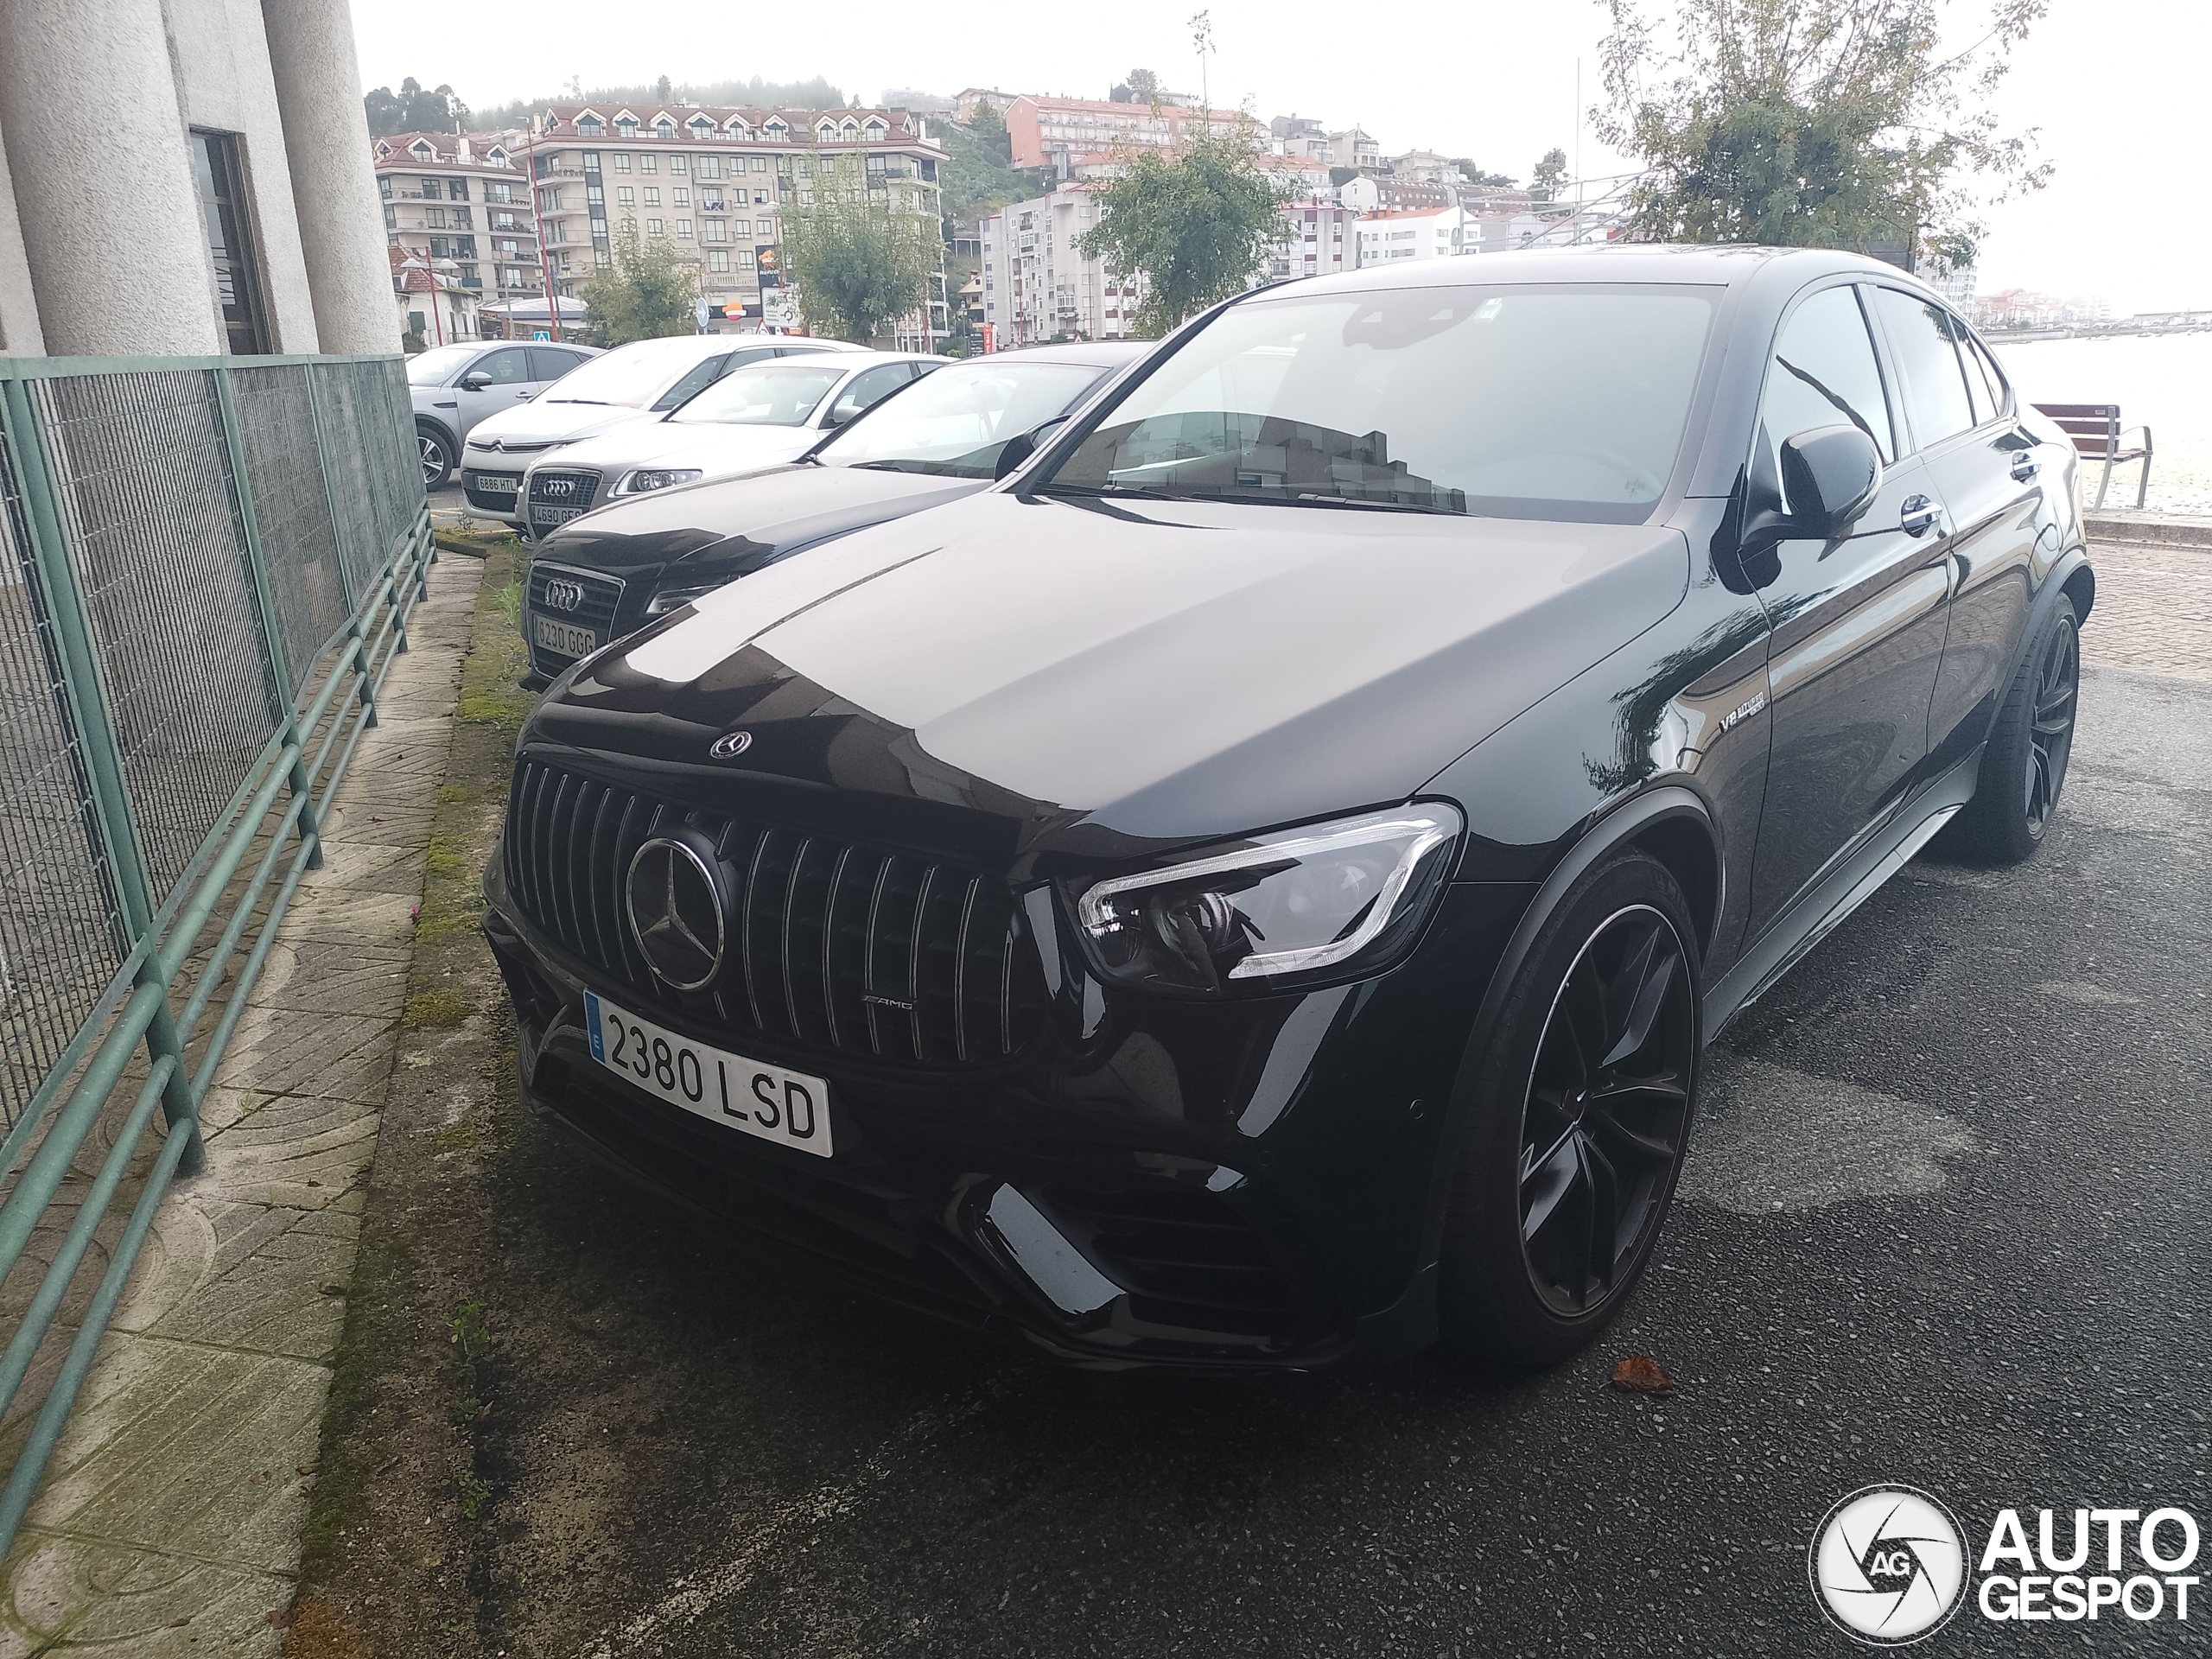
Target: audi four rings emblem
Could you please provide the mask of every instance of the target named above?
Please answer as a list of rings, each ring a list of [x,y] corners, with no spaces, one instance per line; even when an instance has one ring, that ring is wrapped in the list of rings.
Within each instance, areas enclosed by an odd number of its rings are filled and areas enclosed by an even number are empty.
[[[544,590],[543,602],[547,608],[573,612],[580,607],[586,594],[581,584],[572,581],[556,579],[548,582]]]
[[[571,493],[575,487],[575,481],[569,479],[555,477],[538,480],[537,487],[538,494],[551,497],[564,497]]]
[[[710,758],[730,759],[741,754],[749,748],[753,740],[749,731],[740,730],[726,734],[715,740],[709,748]]]

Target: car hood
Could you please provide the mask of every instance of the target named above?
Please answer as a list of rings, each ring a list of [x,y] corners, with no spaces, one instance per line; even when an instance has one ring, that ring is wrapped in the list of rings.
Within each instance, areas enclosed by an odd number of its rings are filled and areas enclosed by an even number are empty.
[[[804,546],[987,489],[989,482],[864,468],[793,463],[614,502],[542,537],[537,556],[553,562],[625,573],[669,569],[671,575],[743,575]]]
[[[1226,836],[1404,798],[1504,722],[1664,616],[1688,590],[1689,548],[1677,530],[1229,504],[1116,504],[990,492],[848,536],[734,583],[579,664],[539,705],[524,745],[619,752],[669,790],[709,804],[1001,860],[1017,874]],[[751,734],[741,756],[715,763],[707,746],[738,728]]]
[[[658,418],[648,410],[594,404],[564,402],[542,397],[485,418],[470,431],[471,446],[486,446],[495,438],[508,445],[538,447],[554,443],[572,443],[628,423]]]
[[[559,465],[595,467],[612,479],[616,474],[643,466],[695,467],[711,476],[723,477],[794,460],[820,439],[823,434],[807,428],[724,425],[700,422],[677,423],[658,417],[626,423],[605,433],[569,445],[560,452]]]

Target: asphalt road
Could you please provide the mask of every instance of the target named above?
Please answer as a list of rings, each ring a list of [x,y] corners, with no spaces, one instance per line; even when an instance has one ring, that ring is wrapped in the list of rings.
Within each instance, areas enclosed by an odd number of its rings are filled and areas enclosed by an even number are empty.
[[[2178,678],[2092,671],[2062,817],[2036,861],[1994,873],[1923,855],[1723,1037],[1680,1203],[1646,1287],[1596,1351],[1548,1376],[1501,1379],[1427,1358],[1377,1376],[1216,1382],[1069,1375],[813,1287],[775,1284],[554,1145],[524,1149],[493,1184],[514,1314],[491,1433],[500,1535],[482,1616],[521,1652],[801,1656],[1850,1653],[1808,1590],[1807,1544],[1824,1511],[1861,1485],[1905,1481],[1945,1500],[1978,1550],[1996,1510],[2180,1504],[2212,1524],[2212,1145],[2205,1080],[2212,1062],[2212,671],[2191,662]],[[1968,1608],[1924,1653],[2205,1653],[2211,1599],[2189,1622],[1990,1624]],[[1649,1353],[1680,1382],[1677,1399],[1639,1401],[1603,1386],[1616,1358]]]

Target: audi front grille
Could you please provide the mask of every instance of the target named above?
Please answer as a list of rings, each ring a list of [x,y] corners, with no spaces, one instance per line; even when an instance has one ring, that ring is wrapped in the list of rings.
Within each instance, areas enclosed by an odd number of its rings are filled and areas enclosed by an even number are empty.
[[[590,510],[601,480],[601,473],[588,469],[540,469],[529,476],[528,518],[532,529],[541,531],[556,527]]]
[[[873,849],[807,831],[721,817],[524,758],[516,766],[502,855],[508,888],[519,910],[570,956],[694,1026],[761,1035],[825,1050],[920,1065],[986,1065],[1015,1052],[1034,1026],[1044,993],[1029,952],[1017,948],[1020,932],[1014,897],[995,878],[915,855]],[[728,947],[715,975],[696,992],[679,992],[658,980],[642,956],[626,913],[625,874],[642,843],[685,826],[711,841],[725,897]]]
[[[625,588],[621,580],[594,572],[536,561],[531,564],[525,593],[531,619],[542,616],[589,630],[601,644],[612,637],[613,620]],[[553,648],[537,639],[537,630],[525,620],[525,630],[533,670],[550,676],[563,671],[576,658]]]

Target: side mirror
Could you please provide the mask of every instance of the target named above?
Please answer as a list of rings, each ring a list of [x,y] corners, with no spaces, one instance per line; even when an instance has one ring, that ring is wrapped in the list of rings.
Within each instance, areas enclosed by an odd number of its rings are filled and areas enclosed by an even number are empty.
[[[1027,461],[1070,416],[1063,414],[1046,420],[1007,441],[1001,449],[994,470],[994,481],[1005,479]]]
[[[1882,457],[1871,437],[1856,426],[1840,424],[1799,433],[1781,443],[1778,461],[1785,495],[1791,510],[1787,513],[1762,513],[1747,530],[1780,537],[1827,540],[1842,535],[1866,511],[1883,481]]]
[[[846,396],[834,404],[824,421],[825,429],[835,429],[850,422],[862,412],[862,407]]]
[[[474,391],[485,390],[493,384],[492,377],[486,371],[474,370],[462,376],[458,384],[461,388]]]

